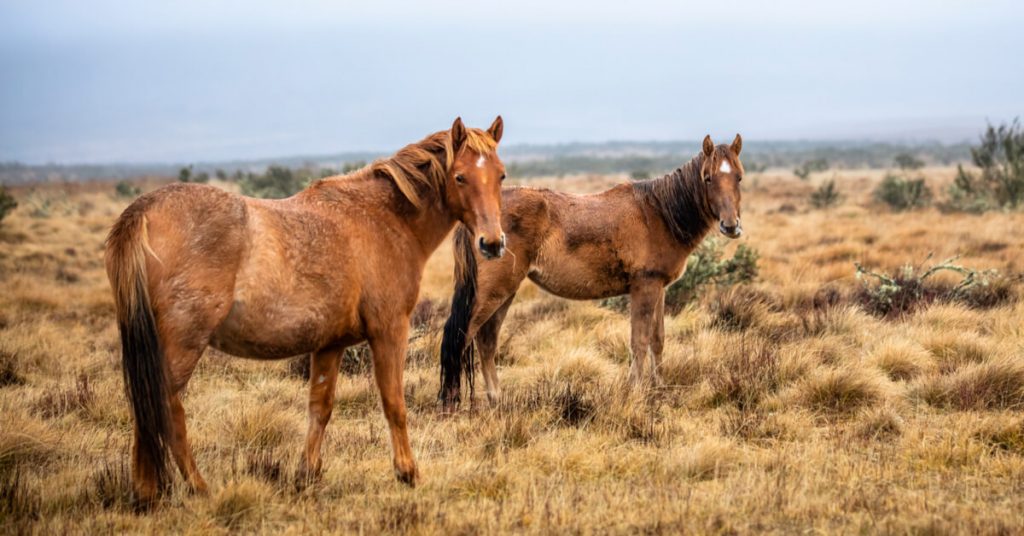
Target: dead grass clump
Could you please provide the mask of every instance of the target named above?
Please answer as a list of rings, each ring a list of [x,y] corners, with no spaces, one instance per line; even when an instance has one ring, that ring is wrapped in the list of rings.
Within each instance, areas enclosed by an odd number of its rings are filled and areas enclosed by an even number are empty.
[[[1013,358],[1000,358],[963,367],[949,375],[934,377],[916,387],[913,392],[917,397],[934,406],[966,411],[971,410],[1002,409],[1024,409],[1024,362],[1018,357]]]
[[[211,506],[211,514],[214,520],[221,525],[231,530],[242,530],[260,517],[261,510],[265,507],[269,499],[269,494],[266,488],[254,481],[247,480],[228,483],[213,499]]]
[[[974,437],[996,450],[1024,456],[1024,418],[1016,417],[1011,419],[1000,419],[990,422],[986,422],[974,433]]]
[[[530,444],[539,432],[537,422],[530,416],[524,413],[508,413],[497,417],[483,428],[482,449],[484,456],[491,457],[499,453],[504,453],[512,450],[524,448]]]
[[[743,287],[734,287],[717,295],[711,302],[711,326],[726,331],[745,331],[762,323],[775,302],[767,294]]]
[[[573,383],[567,383],[557,396],[555,400],[555,403],[560,421],[571,426],[579,426],[587,424],[593,419],[594,409],[594,403],[586,391],[582,391],[578,388],[574,388]]]
[[[447,317],[449,305],[446,301],[440,300],[434,300],[430,298],[422,298],[416,305],[411,316],[410,324],[413,331],[427,331],[441,328]]]
[[[719,439],[708,439],[686,448],[680,454],[671,464],[670,471],[674,476],[694,480],[708,480],[718,478],[735,465],[736,461],[735,447],[729,442]]]
[[[275,484],[283,484],[286,480],[286,476],[283,470],[283,464],[281,459],[277,455],[274,449],[261,449],[263,448],[252,451],[247,451],[245,459],[245,473],[263,481]]]
[[[381,507],[377,518],[379,531],[387,533],[406,534],[415,530],[423,524],[426,518],[426,509],[418,502],[401,500]]]
[[[871,352],[867,360],[888,376],[891,381],[907,381],[935,370],[936,365],[932,358],[931,354],[920,345],[912,341],[897,338],[881,341]]]
[[[19,418],[18,416],[9,415],[4,417],[4,429],[0,436],[0,472],[4,472],[8,469],[23,463],[27,463],[36,466],[45,462],[54,454],[57,442],[56,435],[50,428],[35,420]]]
[[[756,407],[768,396],[776,391],[780,386],[779,361],[777,350],[762,343],[758,343],[748,346],[744,340],[743,345],[734,353],[725,357],[721,363],[719,370],[712,372],[713,376],[710,378],[711,394],[708,404],[713,407],[725,404],[733,404],[741,411]]]
[[[7,527],[3,530],[11,533],[20,533],[25,529],[13,530],[23,522],[40,518],[42,501],[38,490],[30,486],[29,479],[23,472],[21,468],[17,467],[12,471],[4,471],[0,476],[0,528]]]
[[[104,509],[127,509],[133,506],[134,498],[129,465],[127,459],[123,458],[116,462],[105,461],[102,467],[92,475],[88,498],[89,500],[99,504]]]
[[[289,359],[287,367],[287,376],[288,376],[300,379],[305,382],[308,382],[310,377],[311,363],[311,356],[307,354],[303,354]]]
[[[971,332],[951,331],[947,330],[931,334],[924,342],[924,346],[934,357],[941,373],[949,373],[967,364],[984,362],[993,352],[992,346],[979,336]]]
[[[95,392],[91,389],[87,375],[81,374],[78,378],[74,387],[63,389],[51,389],[33,404],[33,408],[36,413],[46,418],[56,418],[77,411],[87,411],[96,399]]]
[[[25,379],[21,375],[18,370],[18,359],[15,353],[0,349],[0,387],[15,385],[21,385],[25,383]]]
[[[861,367],[841,366],[842,367],[828,369],[808,377],[797,385],[795,395],[796,402],[811,409],[833,413],[846,413],[876,403],[884,399],[886,393],[885,380]]]
[[[879,407],[877,408],[865,408],[859,414],[852,430],[854,436],[863,440],[874,441],[889,440],[902,434],[904,427],[904,421],[892,407]]]
[[[235,413],[226,419],[225,425],[227,429],[228,437],[232,438],[234,444],[243,448],[258,449],[271,449],[279,446],[284,439],[294,434],[295,430],[293,424],[288,417],[279,409],[267,404],[242,404]]]

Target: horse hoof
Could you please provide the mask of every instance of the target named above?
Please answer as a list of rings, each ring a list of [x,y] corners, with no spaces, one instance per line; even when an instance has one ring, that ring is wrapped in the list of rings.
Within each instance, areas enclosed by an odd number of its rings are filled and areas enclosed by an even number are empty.
[[[417,469],[413,466],[410,470],[404,470],[396,468],[395,473],[396,479],[412,488],[416,487],[419,477]]]

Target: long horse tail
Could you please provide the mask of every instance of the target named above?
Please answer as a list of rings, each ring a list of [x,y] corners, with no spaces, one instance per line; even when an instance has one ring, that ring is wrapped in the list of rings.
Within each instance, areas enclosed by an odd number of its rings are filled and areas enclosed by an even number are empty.
[[[460,402],[461,376],[465,375],[472,398],[473,388],[474,347],[467,337],[476,300],[477,272],[477,263],[474,255],[472,234],[467,227],[460,225],[454,233],[455,285],[450,314],[444,326],[441,348],[441,387],[439,398],[447,408]]]
[[[106,268],[113,292],[122,348],[122,366],[127,395],[130,402],[135,426],[135,446],[136,474],[143,473],[143,478],[154,477],[157,491],[165,488],[170,482],[167,452],[172,439],[167,373],[153,309],[149,294],[146,266],[146,253],[154,255],[148,244],[145,204],[138,201],[125,211],[112,228],[106,242]]]

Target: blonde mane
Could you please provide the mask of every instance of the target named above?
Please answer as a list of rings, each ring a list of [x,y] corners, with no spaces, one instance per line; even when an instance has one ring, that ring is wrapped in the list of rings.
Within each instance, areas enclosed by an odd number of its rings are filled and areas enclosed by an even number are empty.
[[[436,192],[441,192],[456,157],[452,143],[450,130],[443,130],[430,135],[418,142],[405,146],[390,157],[378,159],[365,167],[355,172],[350,176],[363,176],[370,174],[389,178],[409,201],[416,207],[421,207],[421,199],[416,187],[417,183],[424,185]],[[497,144],[487,132],[480,129],[466,128],[467,139],[460,151],[468,148],[482,155],[489,155],[495,151]]]

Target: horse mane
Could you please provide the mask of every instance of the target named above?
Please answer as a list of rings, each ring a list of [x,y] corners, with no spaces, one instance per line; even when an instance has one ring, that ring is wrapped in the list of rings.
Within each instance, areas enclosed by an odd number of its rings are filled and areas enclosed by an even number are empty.
[[[709,204],[702,178],[700,172],[704,157],[702,151],[688,163],[661,178],[635,182],[633,186],[635,194],[639,200],[651,206],[659,214],[674,238],[684,245],[693,246],[705,235],[714,219],[713,209]]]
[[[450,130],[444,130],[429,135],[421,141],[405,146],[390,157],[378,159],[361,169],[343,177],[332,177],[325,180],[335,180],[348,178],[374,176],[390,179],[408,201],[418,208],[422,206],[421,197],[417,186],[424,186],[435,192],[442,192],[447,177],[455,160],[456,154],[452,143]],[[466,128],[467,137],[462,149],[467,147],[481,154],[489,154],[495,151],[497,144],[489,134],[481,129]]]

